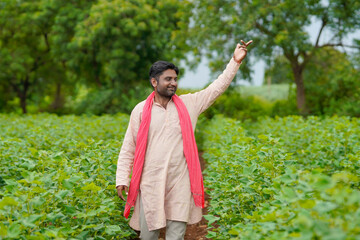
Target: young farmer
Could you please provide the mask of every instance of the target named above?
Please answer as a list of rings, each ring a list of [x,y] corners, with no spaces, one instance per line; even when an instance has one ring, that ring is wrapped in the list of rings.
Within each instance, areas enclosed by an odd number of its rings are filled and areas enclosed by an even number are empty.
[[[125,218],[129,217],[130,210],[134,205],[134,210],[130,223],[131,228],[140,231],[140,239],[158,239],[159,229],[166,227],[166,240],[183,239],[186,229],[186,225],[199,222],[202,217],[202,209],[204,205],[204,193],[203,180],[194,136],[194,132],[198,116],[208,108],[229,86],[247,52],[247,47],[252,41],[246,43],[241,40],[242,44],[237,44],[233,56],[223,72],[215,81],[206,88],[198,92],[179,96],[175,95],[177,88],[177,77],[180,71],[174,64],[163,61],[154,62],[150,70],[150,82],[155,91],[145,100],[141,102],[133,109],[118,160],[116,176],[116,185],[118,196],[125,201],[123,190],[128,194],[124,214]],[[129,179],[132,169],[132,176],[129,188]]]

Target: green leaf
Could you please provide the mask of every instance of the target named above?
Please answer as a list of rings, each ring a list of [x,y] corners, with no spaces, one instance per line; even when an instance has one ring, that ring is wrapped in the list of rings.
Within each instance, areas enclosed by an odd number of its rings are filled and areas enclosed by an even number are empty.
[[[238,234],[239,236],[239,232],[233,228],[229,231],[229,234],[237,236]]]
[[[10,197],[4,197],[0,202],[0,209],[4,209],[6,205],[7,206],[17,206],[18,204],[18,202],[14,199]]]
[[[7,233],[8,235],[8,237],[13,238],[18,238],[21,232],[21,226],[17,223],[12,223],[8,229]]]
[[[212,231],[208,231],[208,233],[205,237],[209,239],[215,239],[215,238],[217,235],[217,233]]]
[[[292,188],[288,187],[282,187],[282,190],[283,194],[287,199],[292,200],[293,200],[297,198],[297,194],[296,193]]]
[[[101,190],[101,187],[97,186],[94,182],[90,182],[92,183],[88,184],[81,188],[81,189],[86,191],[97,192]]]
[[[118,225],[108,225],[110,226],[106,226],[105,232],[110,235],[114,235],[118,232],[122,230],[121,229]]]
[[[89,235],[89,231],[83,231],[75,237],[78,239],[84,240],[88,239],[87,238],[88,233]]]
[[[280,180],[286,184],[288,184],[292,182],[293,182],[293,180],[290,175],[286,174],[285,175],[281,175],[280,178]]]
[[[62,190],[58,192],[55,196],[57,198],[61,200],[62,200],[71,192],[67,190]]]
[[[249,175],[253,173],[256,169],[257,168],[256,164],[253,164],[249,167],[244,167],[243,170],[243,174],[245,175]]]
[[[321,213],[325,213],[333,210],[337,208],[338,206],[337,204],[330,202],[318,201],[313,209]]]
[[[52,213],[48,213],[46,216],[46,219],[52,222],[53,221],[54,221],[61,218],[65,217],[65,215],[61,213],[56,213],[50,212]]]
[[[73,189],[74,186],[75,185],[68,180],[63,180],[63,182],[62,183],[65,188],[69,190]]]
[[[75,175],[71,176],[68,180],[69,182],[73,184],[82,179],[82,177]]]
[[[330,177],[324,175],[320,175],[315,178],[315,184],[314,182],[313,187],[321,191],[323,191],[334,186],[334,183]]]
[[[31,215],[28,217],[21,219],[21,223],[22,222],[24,226],[32,228],[35,228],[36,226],[36,224],[33,224],[37,221],[43,216],[41,215],[37,215],[33,214],[35,215]]]
[[[65,204],[65,209],[66,213],[68,213],[72,214],[76,212],[76,208],[72,206],[66,205]]]
[[[36,197],[34,198],[29,202],[32,203],[34,207],[39,207],[45,203],[47,201],[42,197]]]
[[[211,215],[204,215],[203,217],[208,221],[208,225],[210,225],[215,222],[219,220],[221,218]]]

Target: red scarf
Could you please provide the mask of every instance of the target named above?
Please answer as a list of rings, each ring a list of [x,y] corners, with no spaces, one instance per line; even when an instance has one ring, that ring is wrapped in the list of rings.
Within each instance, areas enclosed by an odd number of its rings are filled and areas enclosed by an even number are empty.
[[[196,206],[204,208],[204,192],[203,179],[199,160],[197,147],[190,117],[186,107],[182,100],[177,95],[173,95],[172,99],[177,109],[179,117],[183,140],[183,145],[184,153],[187,163],[190,178],[191,190],[194,200]],[[133,168],[133,171],[126,203],[124,212],[124,216],[128,218],[131,209],[135,204],[140,186],[140,181],[143,167],[147,144],[148,132],[151,120],[151,111],[154,99],[155,91],[148,96],[148,97],[143,108],[142,118],[136,140],[136,145]]]

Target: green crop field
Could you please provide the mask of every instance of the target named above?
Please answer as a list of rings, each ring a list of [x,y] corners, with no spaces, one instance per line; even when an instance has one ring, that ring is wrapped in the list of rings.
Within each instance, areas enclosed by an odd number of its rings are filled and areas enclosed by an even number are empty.
[[[128,123],[128,115],[94,117],[79,117],[71,116],[59,117],[47,114],[22,116],[10,115],[0,115],[0,208],[0,238],[8,239],[127,239],[136,236],[125,221],[122,212],[124,205],[117,196],[115,186],[115,174],[117,157],[121,146],[121,142]]]
[[[258,96],[262,98],[271,102],[274,101],[279,100],[283,100],[288,99],[289,91],[289,84],[273,84],[269,86],[268,85],[258,86],[240,86],[238,87],[238,91],[244,96]],[[294,88],[294,86],[291,87]]]
[[[203,156],[208,161],[207,176],[205,185],[211,198],[208,217],[209,224],[216,221],[218,226],[208,233],[208,237],[212,239],[247,239],[251,240],[262,239],[331,239],[335,240],[350,239],[360,239],[360,193],[359,189],[360,163],[360,120],[353,118],[337,117],[321,119],[316,117],[310,117],[306,120],[296,116],[274,119],[268,118],[246,127],[246,132],[239,122],[229,119],[218,117],[211,121],[203,134],[204,143],[202,148],[205,152]]]
[[[292,116],[284,118],[265,118],[255,123],[249,123],[245,126],[234,120],[216,116],[213,120],[200,119],[196,135],[208,166],[205,172],[205,186],[211,199],[206,218],[209,222],[209,239],[337,239],[360,239],[360,195],[359,186],[360,164],[360,120],[355,118],[337,117],[323,119],[315,117],[304,118]],[[5,239],[130,239],[137,236],[122,215],[124,204],[116,195],[115,184],[116,162],[128,121],[128,115],[102,116],[58,116],[49,114],[27,115],[22,116],[0,114],[0,238]]]

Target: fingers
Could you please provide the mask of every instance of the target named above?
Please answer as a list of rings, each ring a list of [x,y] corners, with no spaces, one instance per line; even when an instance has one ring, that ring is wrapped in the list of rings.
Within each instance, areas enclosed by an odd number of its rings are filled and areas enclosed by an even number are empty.
[[[124,201],[125,201],[125,199],[121,192],[120,193],[119,197]]]
[[[117,190],[119,198],[123,200],[124,201],[125,201],[124,197],[122,193],[123,189],[123,186],[119,186],[121,187],[117,188]]]
[[[241,50],[247,51],[247,49],[245,45],[241,45],[237,48]]]
[[[250,45],[253,41],[254,40],[251,40],[247,42],[246,45],[246,46]]]
[[[246,57],[247,53],[247,46],[251,44],[253,41],[251,40],[246,43],[242,40],[241,39],[241,44],[239,43],[237,43],[234,53],[233,57],[235,61],[239,63]]]
[[[252,43],[254,41],[251,40],[246,43],[242,40],[241,39],[241,43],[244,45],[240,45],[246,47]]]
[[[128,192],[128,187],[126,186],[119,186],[117,189],[118,197],[124,201],[126,201],[124,197],[122,192],[125,190],[127,196]]]

